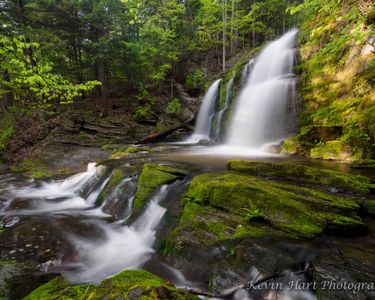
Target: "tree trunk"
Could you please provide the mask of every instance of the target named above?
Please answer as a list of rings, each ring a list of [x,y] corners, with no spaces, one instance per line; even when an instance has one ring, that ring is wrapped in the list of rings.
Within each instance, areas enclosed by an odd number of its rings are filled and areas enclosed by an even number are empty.
[[[235,10],[235,0],[232,0],[231,15],[231,25],[230,32],[231,38],[230,51],[230,55],[233,56],[234,54],[235,45],[234,32],[234,28]]]
[[[97,73],[98,71],[98,80],[102,83],[100,86],[100,91],[104,109],[103,113],[106,115],[108,114],[109,105],[108,96],[108,84],[106,70],[106,65],[103,59],[101,57],[98,62],[97,69],[98,67]]]
[[[253,19],[252,26],[253,24],[252,29],[252,47],[255,48],[255,19]]]
[[[227,1],[229,0],[222,0],[222,20],[223,26],[222,31],[222,36],[223,40],[222,41],[223,45],[222,50],[222,69],[224,73],[226,69],[226,41],[227,35],[226,37],[227,18]]]
[[[1,109],[5,111],[8,111],[8,107],[12,105],[13,103],[13,94],[9,91],[5,93],[4,93],[3,97],[3,101],[1,101]],[[9,82],[10,80],[9,73],[6,71],[5,71],[2,76],[3,76],[3,80],[6,82]],[[5,86],[4,88],[7,90],[9,88]]]

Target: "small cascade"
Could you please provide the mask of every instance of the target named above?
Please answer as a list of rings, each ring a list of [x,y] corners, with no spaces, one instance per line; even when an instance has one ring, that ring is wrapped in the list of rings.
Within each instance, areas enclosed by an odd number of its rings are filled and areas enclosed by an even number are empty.
[[[102,211],[115,217],[120,220],[126,220],[131,214],[136,188],[137,178],[136,176],[132,177],[128,177],[122,180],[118,186],[108,196],[105,200],[101,207]]]
[[[143,214],[130,226],[120,226],[112,227],[99,222],[95,225],[100,226],[105,236],[105,241],[101,240],[87,240],[72,235],[70,239],[75,246],[78,254],[79,252],[79,261],[66,264],[63,267],[62,274],[69,282],[76,283],[88,282],[99,283],[106,278],[120,272],[125,269],[136,269],[145,262],[154,251],[152,247],[156,237],[156,229],[166,211],[167,210],[158,204],[164,199],[168,193],[168,189],[174,185],[165,185],[160,188],[158,193],[152,198]]]
[[[226,144],[235,147],[243,147],[255,149],[262,149],[264,145],[271,143],[277,143],[288,136],[291,132],[291,129],[294,125],[296,112],[295,101],[295,88],[296,76],[293,72],[293,68],[296,58],[295,42],[298,30],[292,29],[280,38],[267,46],[260,54],[256,60],[250,75],[240,95],[235,107],[226,139]]]
[[[218,97],[219,86],[221,79],[214,82],[210,87],[205,95],[200,108],[199,111],[196,122],[195,129],[192,135],[188,138],[187,142],[196,143],[202,140],[209,140],[210,136],[211,127],[213,118],[215,114],[215,110],[217,95]]]
[[[223,118],[228,108],[231,103],[232,99],[232,90],[234,79],[234,77],[233,77],[228,81],[226,91],[226,97],[224,107],[217,113],[216,120],[216,133],[215,135],[216,141],[220,141],[220,138],[222,130],[223,124],[222,125],[223,119]]]
[[[241,78],[241,85],[244,87],[248,79],[252,69],[253,69],[255,60],[253,59],[252,59],[244,66]]]
[[[10,204],[10,208],[18,206],[18,202],[25,202],[27,199],[27,206],[21,205],[23,209],[17,211],[17,215],[53,212],[75,209],[87,208],[93,206],[97,197],[106,185],[108,178],[100,181],[106,167],[98,166],[94,163],[89,163],[86,172],[76,174],[62,181],[43,181],[39,183],[19,189],[12,190],[12,200]],[[8,211],[11,215],[12,210]]]

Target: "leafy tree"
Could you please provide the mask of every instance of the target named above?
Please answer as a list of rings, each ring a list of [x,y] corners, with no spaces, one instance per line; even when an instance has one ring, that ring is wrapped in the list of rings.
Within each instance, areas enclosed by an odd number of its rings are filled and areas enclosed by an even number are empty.
[[[26,42],[26,39],[22,36],[11,39],[4,36],[0,36],[0,57],[1,63],[0,68],[0,72],[7,75],[0,78],[1,94],[11,94],[14,104],[23,107],[40,107],[47,108],[54,104],[63,104],[72,103],[74,99],[80,96],[84,92],[88,92],[101,83],[95,81],[89,81],[84,84],[74,84],[60,75],[52,73],[52,68],[50,64],[46,63],[42,63],[40,57],[39,44]],[[32,54],[26,56],[25,53],[32,48]]]

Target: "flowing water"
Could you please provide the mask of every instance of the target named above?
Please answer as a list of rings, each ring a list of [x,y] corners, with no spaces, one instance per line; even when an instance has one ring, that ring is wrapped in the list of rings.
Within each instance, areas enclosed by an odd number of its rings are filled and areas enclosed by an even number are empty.
[[[216,131],[215,138],[217,142],[220,142],[221,138],[221,134],[224,126],[223,121],[225,114],[227,111],[231,103],[232,97],[232,89],[234,81],[233,77],[228,81],[226,91],[226,96],[224,106],[216,115]]]
[[[365,237],[354,239],[334,239],[325,237],[312,241],[290,241],[286,239],[261,239],[245,248],[247,258],[255,264],[240,264],[234,271],[224,264],[230,252],[231,242],[210,247],[199,245],[188,254],[189,260],[167,260],[160,252],[162,240],[170,235],[176,225],[182,209],[181,198],[193,176],[207,172],[226,172],[228,159],[244,158],[266,161],[288,161],[348,172],[349,168],[343,164],[302,160],[264,152],[262,147],[285,137],[293,125],[293,114],[298,108],[295,101],[295,77],[292,73],[295,52],[294,43],[297,31],[292,30],[276,41],[268,45],[256,60],[251,60],[244,68],[242,78],[245,83],[237,101],[226,142],[224,146],[174,145],[155,145],[149,152],[132,154],[121,160],[107,162],[101,165],[90,163],[85,171],[63,179],[31,180],[20,175],[8,173],[0,174],[0,216],[6,230],[0,237],[3,243],[0,249],[0,259],[21,260],[32,258],[36,260],[43,274],[61,274],[71,283],[93,282],[97,283],[126,269],[143,268],[172,282],[179,287],[187,286],[207,290],[211,286],[224,293],[231,293],[237,281],[244,285],[251,280],[258,280],[266,276],[264,268],[275,263],[278,271],[283,270],[283,282],[294,281],[306,282],[310,279],[302,274],[296,275],[290,268],[297,266],[309,267],[312,260],[322,253],[328,257],[325,272],[332,272],[335,279],[344,280],[346,273],[334,269],[337,249],[345,247],[355,256],[364,255],[364,261],[370,261],[375,248],[373,239]],[[139,175],[143,164],[148,162],[177,165],[187,170],[189,174],[186,178],[160,187],[148,200],[146,206],[141,212],[135,213],[133,206]],[[188,142],[197,142],[202,139],[210,139],[220,80],[216,80],[210,87],[202,103],[195,130]],[[252,291],[251,296],[245,290],[236,288],[229,299],[269,299],[308,300],[316,298],[311,290]],[[231,92],[234,81],[233,77],[226,85],[227,95],[223,109],[216,114],[216,139],[219,140],[222,135],[224,117],[234,102]],[[109,193],[102,195],[114,174],[114,169],[121,170],[122,177]],[[345,269],[345,262],[338,267]],[[357,267],[362,270],[366,265]]]
[[[198,142],[201,140],[207,140],[210,138],[210,134],[211,130],[212,120],[215,114],[216,101],[218,94],[219,87],[221,80],[219,79],[214,82],[210,87],[205,95],[198,113],[194,131],[192,135],[188,138],[188,142]]]
[[[294,95],[294,90],[296,77],[293,73],[293,66],[295,62],[296,49],[295,48],[295,40],[298,31],[294,28],[279,39],[269,44],[257,57],[249,77],[236,103],[226,139],[226,144],[236,147],[244,147],[258,149],[262,148],[266,143],[277,143],[290,134],[290,118],[294,117],[289,110],[289,102],[296,100],[290,97]]]

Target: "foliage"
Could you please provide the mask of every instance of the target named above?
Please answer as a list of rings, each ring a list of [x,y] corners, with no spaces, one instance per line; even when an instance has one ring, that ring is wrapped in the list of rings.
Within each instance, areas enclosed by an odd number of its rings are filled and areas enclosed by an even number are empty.
[[[186,86],[191,89],[195,90],[202,91],[206,89],[205,77],[203,72],[199,69],[196,69],[193,73],[189,74],[186,78]]]
[[[371,157],[375,156],[375,120],[373,82],[373,67],[374,53],[368,50],[368,44],[371,44],[371,37],[373,30],[373,24],[368,24],[368,17],[373,9],[370,3],[364,1],[306,0],[299,6],[292,8],[291,12],[305,12],[301,16],[303,21],[301,39],[303,45],[301,49],[302,63],[303,96],[305,103],[302,122],[303,128],[310,128],[307,126],[339,126],[343,129],[340,136],[331,136],[331,141],[319,139],[316,145],[310,145],[314,148],[313,155],[324,156],[322,151],[333,145],[341,144],[340,148],[352,153],[352,158],[356,156]],[[309,137],[301,132],[300,137]],[[302,144],[309,145],[301,138]]]
[[[13,119],[11,115],[9,114],[7,114],[2,116],[0,123],[0,151],[4,150],[6,148],[9,138],[13,135],[14,131]]]
[[[181,109],[181,103],[179,99],[174,98],[168,103],[166,108],[165,110],[168,114],[172,114],[177,115],[180,113]]]
[[[50,64],[41,62],[41,55],[38,43],[29,43],[23,36],[15,37],[11,39],[4,36],[0,36],[0,58],[2,62],[0,68],[0,72],[7,75],[5,79],[0,78],[1,94],[12,93],[15,104],[24,107],[49,107],[56,101],[61,104],[72,103],[74,99],[93,89],[100,82],[94,81],[90,81],[84,84],[74,84],[64,78],[63,76],[52,73],[52,68]]]
[[[143,121],[149,117],[152,113],[151,107],[150,105],[147,105],[143,106],[139,106],[135,107],[133,117],[134,115],[134,119],[138,121]]]

